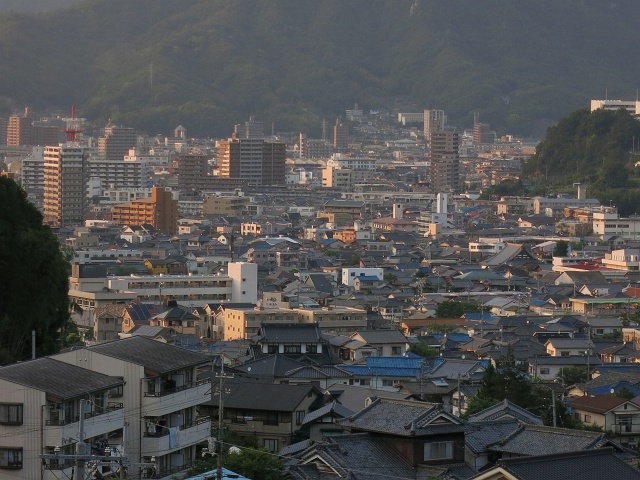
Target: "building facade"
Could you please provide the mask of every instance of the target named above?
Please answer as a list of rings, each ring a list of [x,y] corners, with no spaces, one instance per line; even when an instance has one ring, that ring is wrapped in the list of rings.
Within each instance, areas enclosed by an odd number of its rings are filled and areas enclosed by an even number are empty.
[[[459,141],[459,135],[457,131],[451,130],[444,130],[431,133],[431,163],[430,167],[431,189],[435,192],[459,192],[461,187],[460,176]]]
[[[174,234],[177,229],[177,222],[178,202],[173,197],[172,193],[164,188],[154,187],[150,198],[139,199],[128,203],[114,206],[112,212],[112,218],[114,222],[119,225],[134,225],[149,224],[161,232],[170,234]]]

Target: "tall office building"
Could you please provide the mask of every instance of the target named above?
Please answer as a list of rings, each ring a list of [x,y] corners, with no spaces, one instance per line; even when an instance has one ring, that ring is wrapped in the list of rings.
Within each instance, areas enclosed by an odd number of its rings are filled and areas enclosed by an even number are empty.
[[[44,222],[54,227],[61,227],[81,225],[88,206],[87,193],[87,160],[90,149],[71,143],[65,145],[55,146],[46,146],[44,152]]]
[[[7,143],[7,131],[8,123],[6,119],[4,118],[0,118],[0,145],[6,145]]]
[[[344,151],[348,149],[349,141],[349,129],[348,125],[342,124],[338,118],[334,127],[334,148],[338,151]]]
[[[457,131],[453,130],[442,130],[431,133],[431,150],[430,183],[431,187],[434,192],[457,192],[461,189],[460,178],[459,145],[459,135]]]
[[[426,145],[431,146],[431,137],[434,132],[440,131],[444,129],[446,125],[447,118],[445,114],[444,110],[426,109],[424,111],[424,133],[425,141]]]
[[[218,163],[221,177],[241,178],[249,184],[256,185],[262,185],[285,184],[285,176],[286,145],[281,142],[267,142],[261,139],[240,138],[235,134],[227,140],[218,143]]]
[[[33,120],[28,106],[25,110],[23,115],[13,115],[9,117],[6,136],[6,144],[9,146],[23,146],[32,145],[32,124]]]
[[[110,125],[105,128],[105,133],[103,137],[99,137],[98,142],[98,152],[100,156],[108,160],[123,160],[124,156],[128,154],[129,150],[136,146],[137,138],[134,128]]]

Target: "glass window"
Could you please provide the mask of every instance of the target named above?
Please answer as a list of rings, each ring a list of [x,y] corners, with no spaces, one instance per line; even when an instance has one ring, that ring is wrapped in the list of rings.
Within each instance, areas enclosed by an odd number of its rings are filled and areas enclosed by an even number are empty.
[[[5,469],[21,469],[23,460],[23,452],[21,448],[0,448],[0,468]]]
[[[430,460],[436,460],[453,459],[453,444],[452,440],[447,442],[440,442],[424,443],[424,457],[425,461]]]
[[[269,439],[265,438],[264,441],[264,448],[270,451],[270,452],[274,452],[278,451],[278,440],[276,439]]]
[[[15,425],[22,425],[23,421],[23,404],[0,404],[0,424]]]
[[[296,425],[301,425],[306,413],[303,409],[302,411],[297,411],[295,412],[296,416]]]

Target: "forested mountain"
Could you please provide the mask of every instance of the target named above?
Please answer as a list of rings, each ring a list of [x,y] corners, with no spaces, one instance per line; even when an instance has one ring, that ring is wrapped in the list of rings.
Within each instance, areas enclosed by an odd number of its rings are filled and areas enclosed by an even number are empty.
[[[199,0],[85,0],[72,8],[38,15],[0,14],[0,113],[24,106],[61,108],[75,102],[82,117],[110,119],[154,133],[165,132],[181,123],[193,134],[228,135],[232,125],[253,114],[267,124],[274,122],[278,130],[319,130],[322,117],[331,121],[356,102],[366,109],[402,106],[420,111],[426,107],[446,109],[451,123],[465,127],[471,125],[474,111],[500,131],[540,135],[548,125],[608,90],[610,99],[635,97],[639,66],[628,55],[640,47],[636,24],[640,3],[630,0],[611,2],[577,0],[522,2],[503,0]]]
[[[523,166],[523,175],[527,182],[539,193],[552,190],[573,189],[572,182],[585,183],[589,197],[598,199],[605,205],[612,203],[617,206],[623,215],[640,213],[640,168],[634,166],[640,160],[640,122],[623,109],[616,111],[597,110],[591,113],[588,108],[583,108],[560,120],[557,125],[550,128],[536,149],[536,154]]]

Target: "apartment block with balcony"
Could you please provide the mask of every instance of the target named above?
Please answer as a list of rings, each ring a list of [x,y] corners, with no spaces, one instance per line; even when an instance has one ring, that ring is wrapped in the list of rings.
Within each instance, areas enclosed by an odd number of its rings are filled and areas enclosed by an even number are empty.
[[[198,406],[211,398],[210,379],[197,379],[197,370],[209,366],[211,360],[203,355],[185,350],[143,337],[137,336],[97,345],[57,355],[55,358],[100,373],[121,375],[125,382],[122,399],[127,415],[127,426],[123,445],[124,451],[131,463],[155,463],[156,478],[168,478],[192,466],[196,459],[196,444],[205,441],[210,434],[211,423],[209,418],[198,416]]]
[[[613,395],[601,395],[577,397],[569,403],[575,419],[585,424],[597,426],[610,433],[614,440],[626,447],[636,448],[640,442],[640,405],[633,400],[629,400]]]
[[[80,428],[80,416],[84,416],[84,441],[91,445],[91,453],[103,454],[105,445],[121,446],[125,422],[124,410],[121,398],[124,382],[122,378],[95,372],[46,357],[35,360],[15,364],[0,368],[0,478],[53,480],[63,478],[71,478],[73,463],[64,459],[43,461],[39,455],[58,453],[62,455],[74,454]],[[85,400],[84,411],[81,411],[81,400]]]

